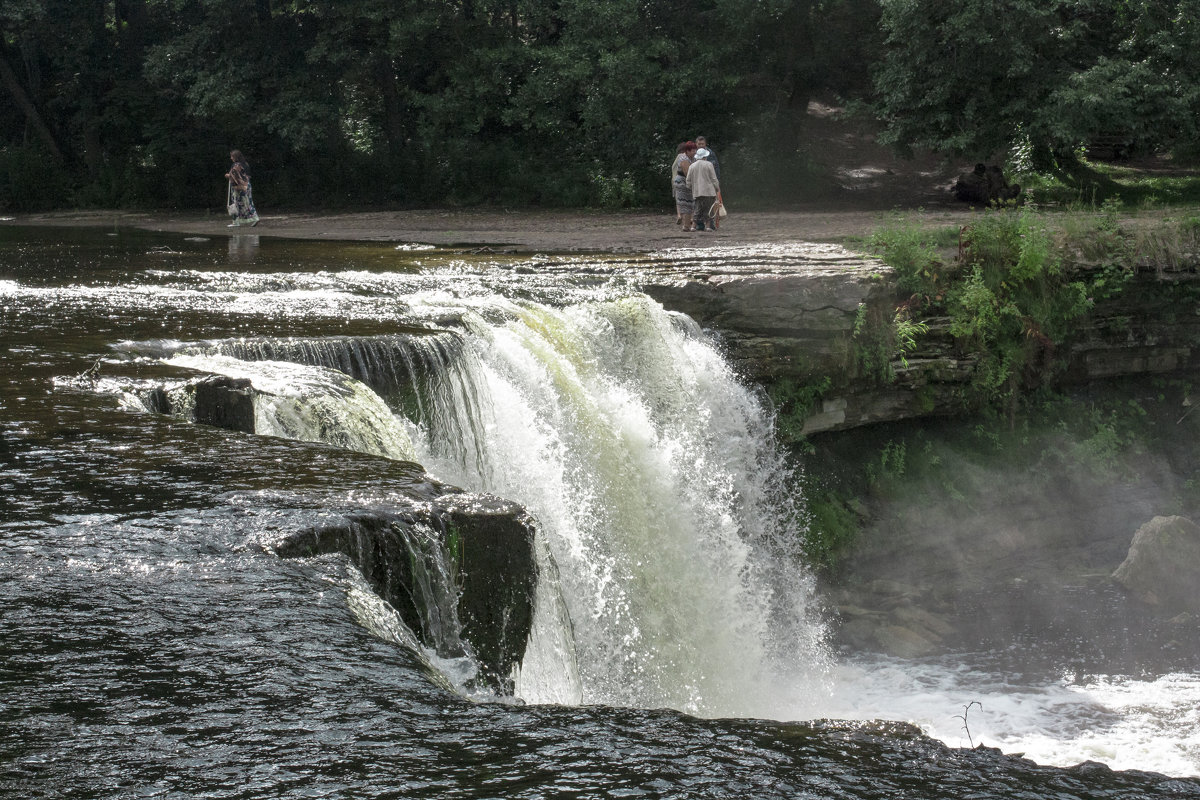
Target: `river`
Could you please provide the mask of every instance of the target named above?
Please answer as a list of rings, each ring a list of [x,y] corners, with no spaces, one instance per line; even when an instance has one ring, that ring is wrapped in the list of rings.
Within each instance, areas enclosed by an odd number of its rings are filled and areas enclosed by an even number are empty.
[[[1045,658],[1022,670],[1009,653],[968,653],[918,662],[830,652],[820,601],[799,549],[800,515],[785,491],[787,469],[762,397],[733,374],[707,332],[636,291],[636,257],[520,256],[375,243],[290,242],[242,232],[227,238],[109,230],[0,227],[0,793],[12,797],[258,797],[1137,798],[1200,797],[1200,673],[1065,675]],[[469,657],[447,658],[421,643],[344,557],[279,558],[271,545],[290,533],[360,509],[397,504],[396,471],[409,460],[447,484],[520,502],[537,521],[541,573],[532,635],[510,697],[478,688]],[[255,436],[195,424],[185,414],[152,413],[147,394],[211,373],[249,379],[258,391]]]

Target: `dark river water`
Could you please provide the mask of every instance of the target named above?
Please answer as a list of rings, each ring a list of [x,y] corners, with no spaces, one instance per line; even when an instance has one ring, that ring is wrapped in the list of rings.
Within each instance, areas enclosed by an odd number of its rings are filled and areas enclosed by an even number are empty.
[[[627,288],[592,280],[564,289],[541,260],[397,248],[392,244],[295,243],[256,236],[193,238],[118,230],[36,230],[0,226],[0,796],[16,798],[601,798],[1200,798],[1200,676],[1188,672],[1079,679],[1001,675],[987,663],[839,662],[823,649],[801,576],[769,563],[765,541],[786,538],[783,523],[755,521],[753,508],[769,506],[771,458],[754,395],[722,377],[719,359],[695,331]],[[462,690],[457,668],[422,650],[344,558],[282,559],[269,549],[282,535],[396,495],[405,457],[468,489],[516,495],[539,517],[561,577],[559,613],[538,623],[543,648],[528,658],[513,698]],[[230,342],[377,339],[464,317],[470,354],[460,378],[439,384],[456,411],[374,397],[311,409],[328,369],[232,358]],[[137,407],[138,389],[187,379],[199,372],[248,375],[283,399],[298,385],[310,387],[262,418],[290,435],[254,436],[211,428]],[[787,615],[777,593],[757,595],[738,580],[788,580]],[[703,565],[684,539],[696,531],[722,557]],[[527,387],[549,381],[560,387],[557,406]],[[954,716],[982,696],[967,732]],[[728,613],[715,621],[707,604],[715,593]],[[744,438],[742,462],[727,454]]]

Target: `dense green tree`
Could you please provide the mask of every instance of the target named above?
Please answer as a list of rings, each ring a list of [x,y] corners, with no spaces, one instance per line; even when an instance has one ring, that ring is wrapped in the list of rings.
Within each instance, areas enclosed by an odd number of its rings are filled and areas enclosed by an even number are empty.
[[[678,141],[702,132],[719,144],[723,167],[742,195],[794,196],[807,185],[809,100],[834,95],[851,98],[873,92],[890,141],[899,147],[948,151],[982,158],[1019,146],[1048,162],[1098,138],[1115,138],[1149,150],[1200,143],[1200,0],[596,0],[0,0],[0,203],[10,208],[68,204],[214,206],[220,203],[227,150],[236,146],[249,154],[259,194],[277,204],[573,203],[669,203],[664,172]]]
[[[802,143],[804,110],[814,93],[859,88],[876,16],[875,0],[1,0],[0,4],[0,195],[11,208],[55,203],[211,205],[218,201],[227,150],[236,146],[250,155],[257,184],[269,195],[296,203],[526,203],[667,202],[664,173],[677,141],[703,131],[722,145],[725,163],[751,180],[755,167],[784,181]]]
[[[1097,137],[1113,137],[1148,150],[1195,141],[1200,79],[1197,33],[1200,5],[1196,0],[967,0],[951,4],[936,0],[882,0],[882,28],[886,36],[884,54],[876,72],[877,103],[886,125],[885,139],[902,148],[920,147],[984,158],[1023,144],[1044,162],[1054,156],[1063,157]]]
[[[860,89],[878,13],[873,0],[130,0],[0,0],[0,197],[11,208],[55,203],[213,205],[219,200],[227,150],[235,146],[248,153],[261,194],[289,203],[526,203],[667,202],[664,173],[677,141],[703,131],[723,146],[724,163],[747,180],[770,174],[786,189],[789,165],[802,147],[804,110],[814,93]]]
[[[6,115],[5,143],[22,151],[15,153],[6,147],[1,161],[19,174],[9,191],[19,207],[22,202],[40,204],[52,199],[44,194],[63,190],[73,176],[92,187],[104,187],[115,202],[131,202],[145,189],[131,172],[143,156],[142,125],[150,121],[158,111],[149,97],[141,77],[141,62],[146,42],[153,37],[152,22],[141,0],[79,2],[75,0],[3,0],[0,4],[0,85],[16,114]]]

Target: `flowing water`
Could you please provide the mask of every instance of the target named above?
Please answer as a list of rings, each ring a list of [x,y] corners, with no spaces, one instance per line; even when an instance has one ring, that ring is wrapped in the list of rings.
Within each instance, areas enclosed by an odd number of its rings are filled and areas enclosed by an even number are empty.
[[[829,653],[819,600],[798,548],[801,520],[786,491],[787,473],[762,398],[734,376],[705,331],[635,290],[639,259],[519,257],[374,244],[289,243],[252,235],[207,239],[121,231],[36,231],[0,227],[0,792],[13,797],[1145,797],[1200,797],[1200,674],[1174,664],[1152,672],[1071,674],[1051,655],[975,652],[919,662]],[[494,696],[472,684],[470,657],[448,657],[422,642],[341,555],[283,560],[269,549],[284,536],[361,509],[398,507],[411,460],[442,482],[520,502],[536,520],[540,576],[533,629],[512,697]],[[254,436],[192,424],[184,385],[201,374],[248,379],[257,391]],[[432,571],[425,592],[445,600],[454,587]]]

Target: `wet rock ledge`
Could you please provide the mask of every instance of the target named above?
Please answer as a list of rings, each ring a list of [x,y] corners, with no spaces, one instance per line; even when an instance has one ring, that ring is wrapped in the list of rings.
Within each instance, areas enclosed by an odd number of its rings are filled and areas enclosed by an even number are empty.
[[[465,494],[451,487],[440,487],[442,492],[429,502],[398,510],[371,509],[347,513],[333,522],[294,533],[273,548],[284,558],[307,557],[331,553],[342,553],[358,568],[377,595],[389,603],[421,642],[445,659],[472,655],[481,668],[475,682],[498,692],[512,694],[512,675],[523,659],[532,622],[538,570],[534,552],[534,528],[532,520],[520,505],[488,496]]]
[[[514,670],[522,663],[532,623],[538,574],[534,522],[522,506],[493,496],[469,493],[431,478],[420,465],[303,442],[301,447],[312,447],[312,461],[336,461],[331,471],[307,475],[308,460],[297,463],[295,451],[283,450],[277,461],[284,464],[286,476],[255,476],[259,479],[302,490],[313,484],[326,488],[331,474],[347,486],[366,479],[389,500],[362,508],[321,509],[328,521],[293,532],[270,547],[281,558],[302,558],[339,553],[356,566],[375,593],[393,607],[421,644],[444,658],[473,657],[480,670],[473,683],[501,694],[512,694]],[[213,375],[198,377],[184,383],[143,389],[139,394],[147,410],[251,436],[235,437],[221,449],[229,458],[220,468],[226,479],[237,477],[242,449],[289,448],[299,443],[256,435],[254,400],[260,393],[248,379]]]
[[[963,393],[979,356],[951,337],[948,318],[921,318],[927,329],[904,360],[888,351],[873,368],[864,366],[864,355],[874,346],[862,336],[872,326],[886,325],[908,299],[898,287],[894,271],[878,259],[854,253],[839,245],[798,243],[782,248],[746,248],[690,254],[654,265],[639,275],[640,288],[668,308],[686,314],[721,337],[728,358],[745,377],[770,387],[786,381],[794,387],[815,387],[828,380],[804,422],[803,435],[849,429],[876,423],[963,413]],[[1200,369],[1200,260],[1200,255],[1169,264],[1130,264],[1131,279],[1116,297],[1099,299],[1067,343],[1064,383],[1078,385],[1128,376],[1181,374]],[[1102,267],[1086,263],[1067,263],[1066,268],[1083,276]]]

